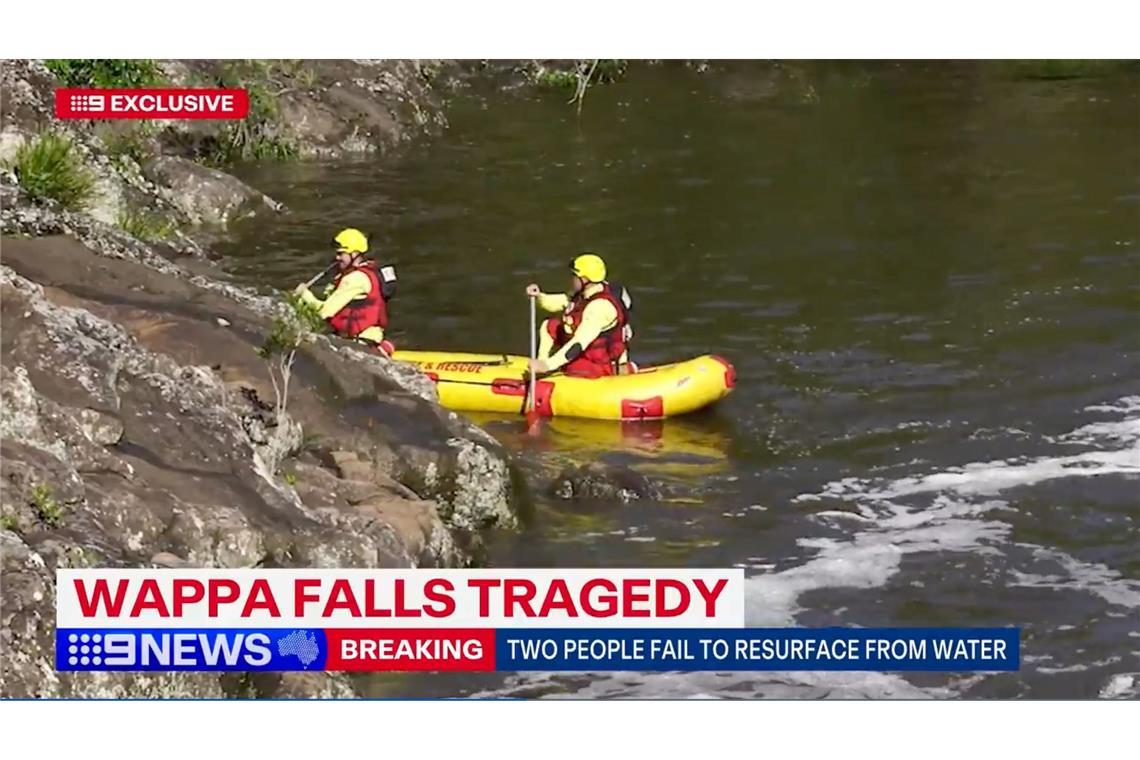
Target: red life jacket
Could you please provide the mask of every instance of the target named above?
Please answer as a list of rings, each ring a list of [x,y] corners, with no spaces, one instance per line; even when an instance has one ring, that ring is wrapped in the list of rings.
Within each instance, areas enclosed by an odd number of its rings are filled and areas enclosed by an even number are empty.
[[[366,297],[353,300],[333,316],[326,320],[339,337],[354,338],[369,327],[378,326],[386,330],[388,323],[387,305],[383,294],[379,276],[374,263],[369,260],[355,265],[338,274],[334,281],[334,288],[339,286],[342,279],[351,272],[360,271],[367,275],[370,283],[370,290]]]
[[[616,374],[619,362],[628,349],[628,342],[633,332],[629,328],[629,309],[620,294],[624,289],[616,291],[608,282],[603,282],[600,290],[589,297],[575,296],[564,310],[562,320],[554,340],[554,350],[559,349],[571,340],[581,323],[584,312],[589,303],[600,298],[608,301],[616,308],[617,320],[613,327],[603,332],[588,345],[579,356],[574,358],[567,366],[567,371],[571,372],[585,363],[592,365],[594,370],[602,374]]]

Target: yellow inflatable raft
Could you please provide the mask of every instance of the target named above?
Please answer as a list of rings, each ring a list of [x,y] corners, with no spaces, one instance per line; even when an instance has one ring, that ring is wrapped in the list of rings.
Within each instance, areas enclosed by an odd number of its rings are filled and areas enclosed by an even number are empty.
[[[563,416],[613,420],[658,419],[690,413],[716,402],[730,393],[735,383],[735,370],[729,362],[717,356],[706,355],[677,363],[641,369],[634,374],[592,379],[555,374],[539,378],[536,384],[535,409],[543,417]],[[393,359],[414,364],[436,383],[441,405],[459,411],[479,411],[505,413],[526,413],[528,398],[527,358],[520,356],[424,351],[395,351]]]

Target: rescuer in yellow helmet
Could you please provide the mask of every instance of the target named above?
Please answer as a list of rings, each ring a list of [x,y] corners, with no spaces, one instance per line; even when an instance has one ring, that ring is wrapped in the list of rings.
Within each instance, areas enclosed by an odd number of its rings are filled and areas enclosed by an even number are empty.
[[[367,238],[359,229],[347,228],[335,235],[337,275],[326,291],[326,298],[322,300],[313,295],[306,284],[298,285],[295,291],[305,302],[315,307],[337,335],[360,341],[387,355],[391,355],[394,346],[384,338],[388,324],[388,303],[394,295],[396,279],[394,267],[377,267],[375,262],[364,258],[369,246]]]
[[[633,372],[637,369],[629,359],[629,343],[633,333],[630,324],[631,300],[627,291],[620,286],[608,283],[606,265],[601,257],[592,253],[583,253],[569,262],[572,275],[569,293],[547,294],[542,292],[537,284],[528,284],[525,293],[536,300],[539,307],[548,312],[561,312],[561,316],[545,320],[539,332],[538,358],[530,364],[531,372],[541,374],[560,370],[566,374],[587,377],[596,377]]]

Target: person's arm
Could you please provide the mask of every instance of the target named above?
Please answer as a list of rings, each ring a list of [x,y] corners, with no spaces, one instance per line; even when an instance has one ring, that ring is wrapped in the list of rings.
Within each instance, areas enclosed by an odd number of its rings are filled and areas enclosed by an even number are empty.
[[[358,297],[369,293],[371,289],[371,281],[364,272],[354,271],[345,276],[340,282],[338,287],[323,301],[312,294],[307,288],[301,291],[301,297],[305,303],[317,308],[322,318],[328,319],[334,316],[353,300]]]
[[[555,371],[574,359],[605,330],[614,326],[618,319],[617,309],[608,301],[603,299],[597,299],[588,304],[583,312],[582,321],[568,343],[548,359],[543,361],[547,371]]]
[[[537,297],[537,303],[540,308],[547,312],[561,312],[569,305],[569,297],[564,293],[549,294],[545,293],[540,293]]]

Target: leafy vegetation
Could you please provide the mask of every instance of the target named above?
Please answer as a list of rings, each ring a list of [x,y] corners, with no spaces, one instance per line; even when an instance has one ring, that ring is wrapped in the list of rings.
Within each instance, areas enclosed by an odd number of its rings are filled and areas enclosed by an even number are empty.
[[[286,411],[291,373],[298,348],[306,342],[312,334],[328,332],[328,326],[315,307],[306,303],[297,295],[291,294],[286,298],[289,308],[286,313],[275,318],[271,329],[257,353],[266,363],[274,390],[276,415],[280,421]]]
[[[15,531],[18,526],[18,517],[12,513],[4,513],[0,515],[0,530],[4,530]]]
[[[47,68],[68,87],[124,88],[153,86],[163,83],[163,73],[154,60],[148,59],[50,59],[45,61]]]
[[[275,93],[265,81],[273,79],[275,62],[259,61],[239,61],[227,65],[213,83],[220,87],[243,87],[248,91],[250,105],[247,118],[229,123],[210,160],[215,164],[224,164],[238,161],[263,159],[282,160],[294,158],[299,154],[295,141],[289,138],[280,117],[278,97],[290,87],[284,87]]]
[[[578,82],[578,75],[576,71],[557,69],[543,69],[535,76],[536,82],[541,86],[553,89],[576,89]]]
[[[628,61],[611,59],[585,59],[577,61],[571,69],[548,68],[539,64],[534,77],[535,82],[541,86],[554,89],[573,90],[573,95],[569,103],[577,105],[577,109],[580,114],[586,92],[591,83],[607,83],[615,81],[625,74]]]
[[[281,74],[293,81],[296,84],[305,89],[309,89],[315,86],[317,79],[316,73],[311,67],[307,66],[303,60],[285,60],[277,63],[277,67]]]
[[[84,167],[82,158],[66,136],[49,132],[27,142],[19,148],[10,164],[20,185],[29,198],[36,202],[55,200],[69,210],[81,210],[88,206],[94,195],[95,180],[92,174]]]
[[[42,483],[33,488],[29,498],[29,502],[39,519],[47,525],[54,527],[60,523],[62,516],[62,507],[54,497],[50,486]]]

